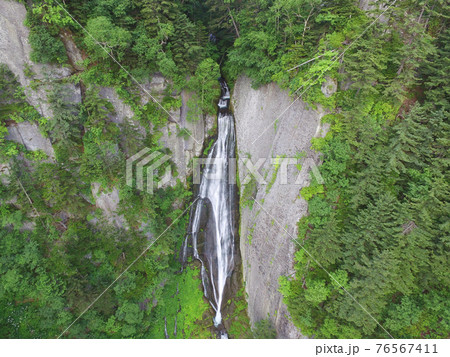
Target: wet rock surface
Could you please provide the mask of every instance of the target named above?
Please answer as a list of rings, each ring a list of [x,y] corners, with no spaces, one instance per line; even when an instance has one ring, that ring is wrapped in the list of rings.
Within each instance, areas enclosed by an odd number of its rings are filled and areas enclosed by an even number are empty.
[[[201,177],[201,181],[197,189],[196,202],[191,212],[188,230],[182,250],[182,261],[185,266],[188,262],[187,255],[188,251],[195,259],[201,263],[201,276],[204,294],[214,309],[214,325],[220,338],[227,338],[226,327],[228,322],[222,318],[229,311],[223,311],[229,296],[231,298],[237,291],[232,291],[233,279],[235,267],[239,265],[240,260],[237,248],[237,221],[236,210],[237,196],[234,184],[230,182],[230,176],[235,176],[235,172],[229,164],[230,160],[235,157],[235,132],[234,119],[229,109],[230,91],[225,81],[221,81],[222,94],[218,104],[219,108],[218,117],[218,135],[209,152],[208,159],[218,161],[204,166]]]
[[[254,203],[252,209],[241,205],[240,218],[240,246],[242,257],[243,273],[248,299],[248,312],[252,324],[269,317],[277,332],[278,338],[302,338],[301,332],[292,324],[286,307],[278,290],[278,280],[281,275],[290,275],[293,271],[295,247],[292,237],[297,238],[297,222],[307,211],[307,203],[299,195],[299,190],[309,182],[308,170],[299,171],[294,165],[288,165],[288,184],[282,184],[278,175],[272,186],[257,184],[255,198],[261,205]],[[325,131],[320,125],[320,119],[324,112],[309,109],[306,104],[299,100],[294,103],[287,93],[274,84],[265,85],[256,90],[251,88],[251,81],[246,77],[242,77],[236,82],[233,95],[234,111],[236,121],[237,143],[239,159],[239,179],[242,184],[248,172],[242,160],[250,157],[254,165],[260,157],[265,160],[259,171],[269,182],[273,176],[274,166],[269,159],[283,156],[289,158],[303,152],[304,157],[318,162],[318,156],[309,149],[311,145],[311,137],[322,135]],[[240,184],[241,201],[245,185]],[[299,184],[294,184],[300,173]],[[276,119],[285,110],[287,111],[277,120]],[[288,235],[281,227],[289,231]]]

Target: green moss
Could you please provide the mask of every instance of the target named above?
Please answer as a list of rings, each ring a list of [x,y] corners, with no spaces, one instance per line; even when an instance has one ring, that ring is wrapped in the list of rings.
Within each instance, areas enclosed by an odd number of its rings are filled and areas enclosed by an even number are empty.
[[[211,148],[214,143],[214,140],[212,139],[210,139],[207,145],[203,151],[203,156],[206,157],[207,157]]]
[[[266,189],[266,193],[268,193],[272,187],[275,182],[277,177],[278,171],[281,165],[281,160],[286,156],[284,155],[279,156],[277,155],[272,173],[272,176],[270,180],[267,185]]]
[[[254,176],[252,175],[249,182],[245,185],[240,198],[240,203],[241,209],[247,207],[251,209],[253,208],[254,200],[257,190],[257,182]]]
[[[233,305],[233,312],[226,316],[226,320],[230,321],[230,326],[228,329],[228,334],[230,338],[241,339],[252,338],[250,322],[247,311],[247,302],[245,298],[245,288],[243,285],[240,290],[236,294],[232,301],[227,302]]]
[[[269,318],[258,321],[258,322],[255,323],[255,326],[252,332],[253,332],[253,337],[256,339],[275,339],[276,337],[276,331],[271,322]]]
[[[207,314],[210,308],[209,303],[204,299],[198,267],[191,266],[184,270],[182,273],[170,276],[166,281],[159,296],[159,301],[154,313],[155,317],[153,321],[149,338],[165,338],[164,329],[167,320],[167,330],[170,338],[209,338],[213,337],[211,334],[212,321]],[[175,319],[177,332],[174,336],[175,326]]]

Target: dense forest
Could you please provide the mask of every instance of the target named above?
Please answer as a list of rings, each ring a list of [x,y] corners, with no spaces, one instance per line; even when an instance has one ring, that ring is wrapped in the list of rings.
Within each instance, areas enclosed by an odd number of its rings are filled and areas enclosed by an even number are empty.
[[[449,88],[448,79],[450,51],[449,6],[445,0],[415,0],[381,1],[364,12],[357,1],[279,0],[101,0],[60,2],[55,0],[34,0],[25,2],[33,62],[70,65],[61,34],[69,34],[86,57],[69,80],[83,86],[83,102],[74,104],[64,93],[66,83],[55,81],[48,95],[54,118],[43,118],[26,100],[25,92],[6,66],[0,66],[0,160],[9,170],[0,187],[0,336],[10,338],[55,338],[62,333],[69,338],[164,338],[164,328],[175,329],[169,316],[177,316],[177,338],[212,338],[210,319],[202,319],[210,308],[203,298],[196,265],[182,271],[177,255],[189,217],[177,218],[188,206],[192,187],[179,184],[149,194],[126,186],[123,167],[126,158],[144,146],[164,152],[158,129],[170,121],[167,112],[151,101],[142,106],[135,81],[143,82],[158,71],[171,83],[161,103],[166,111],[181,106],[173,94],[186,89],[193,94],[188,104],[197,117],[215,113],[219,89],[217,78],[223,75],[231,85],[242,74],[251,77],[255,88],[273,81],[313,107],[322,106],[329,113],[322,119],[331,125],[326,137],[313,139],[312,147],[321,153],[323,184],[313,181],[299,193],[308,203],[308,215],[299,219],[295,275],[280,278],[280,289],[293,321],[304,335],[320,338],[387,338],[387,331],[396,338],[447,338],[450,330],[449,221]],[[28,151],[24,146],[5,139],[9,122],[35,121],[55,148],[55,161],[49,161],[43,151]],[[90,186],[98,182],[105,191],[114,186],[120,189],[120,211],[131,229],[118,228],[106,222],[93,204]],[[114,108],[98,94],[100,85],[114,87],[121,98],[134,109],[135,118],[147,131],[144,137],[128,123],[118,125],[106,119]],[[242,290],[234,311],[231,337],[274,337],[270,326],[263,320],[251,334]],[[143,223],[155,238],[171,224],[171,228],[69,330],[65,330],[149,244],[148,237],[139,227]],[[325,98],[320,87],[329,80],[339,84],[336,94]]]

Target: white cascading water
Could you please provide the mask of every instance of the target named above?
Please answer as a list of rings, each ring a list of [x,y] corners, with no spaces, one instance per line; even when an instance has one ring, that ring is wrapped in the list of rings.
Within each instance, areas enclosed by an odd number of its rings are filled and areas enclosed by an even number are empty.
[[[222,317],[221,310],[227,283],[232,273],[234,266],[234,232],[235,222],[233,208],[235,197],[234,176],[234,161],[227,160],[235,157],[235,143],[234,120],[232,115],[228,108],[230,99],[230,92],[225,82],[221,80],[222,94],[219,101],[218,128],[218,136],[216,141],[213,145],[208,156],[209,163],[205,165],[202,174],[196,203],[191,212],[190,231],[183,246],[183,260],[186,261],[189,237],[191,240],[193,257],[202,263],[201,274],[205,295],[216,312],[214,322],[216,327],[222,324]]]

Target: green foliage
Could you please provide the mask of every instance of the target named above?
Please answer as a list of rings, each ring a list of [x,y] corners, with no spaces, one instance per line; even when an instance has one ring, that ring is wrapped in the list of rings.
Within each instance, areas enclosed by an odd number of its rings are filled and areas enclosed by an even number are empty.
[[[310,187],[302,189],[301,195],[309,201],[309,216],[301,219],[298,233],[313,260],[301,249],[297,255],[296,279],[282,281],[280,290],[284,296],[293,319],[305,334],[326,338],[384,337],[385,333],[363,310],[354,305],[353,297],[363,306],[395,337],[417,337],[444,338],[447,324],[439,315],[444,307],[441,301],[448,300],[448,275],[435,265],[443,262],[445,239],[441,238],[449,234],[441,215],[448,215],[448,205],[444,192],[448,192],[448,184],[443,184],[442,178],[447,176],[444,150],[448,152],[448,139],[449,127],[442,110],[437,112],[432,102],[412,106],[402,119],[385,121],[381,118],[392,118],[396,106],[383,101],[381,92],[372,102],[378,104],[361,106],[356,103],[343,103],[346,109],[341,115],[332,117],[331,133],[320,145],[324,161],[320,171],[326,182],[323,186],[313,182]],[[370,99],[371,88],[360,88],[360,95]],[[429,308],[433,301],[440,301],[433,313]],[[317,260],[332,276],[316,265]],[[338,287],[343,285],[352,297]],[[435,200],[435,205],[429,206],[430,200]]]
[[[58,329],[70,322],[71,314],[64,310],[64,301],[62,295],[66,288],[65,283],[58,278],[45,256],[45,251],[38,233],[21,233],[17,230],[10,231],[3,227],[0,231],[0,243],[2,250],[0,281],[2,294],[0,300],[1,309],[0,318],[2,322],[0,332],[2,336],[12,338],[41,338],[56,336]],[[34,328],[39,325],[39,329]]]
[[[316,183],[315,184],[311,184],[308,186],[302,188],[300,192],[301,197],[307,201],[311,200],[311,198],[315,195],[324,193],[324,186],[320,184]]]
[[[276,331],[272,325],[272,324],[269,318],[268,319],[264,319],[257,322],[253,330],[253,337],[256,339],[272,339],[276,338]]]
[[[4,65],[0,65],[0,157],[2,161],[7,162],[12,158],[22,153],[30,160],[38,161],[46,158],[46,154],[41,151],[27,151],[24,145],[5,140],[8,133],[8,126],[25,121],[39,121],[42,119],[36,109],[27,103],[24,89],[20,86],[12,72]]]
[[[161,290],[156,293],[157,299],[161,301],[155,311],[155,322],[150,333],[152,338],[165,338],[164,330],[167,325],[169,338],[210,338],[211,334],[208,328],[211,327],[211,322],[202,321],[204,313],[210,309],[208,302],[204,300],[203,293],[198,276],[200,271],[196,268],[189,268],[182,273],[168,279]]]
[[[88,35],[85,37],[84,42],[89,50],[98,59],[107,59],[111,55],[117,58],[118,61],[122,60],[129,45],[131,40],[131,34],[127,30],[114,25],[108,17],[104,16],[100,16],[87,21],[86,31],[91,34],[95,34],[95,38]]]
[[[255,177],[251,175],[250,181],[244,185],[240,199],[240,203],[242,208],[247,207],[253,208],[254,200],[255,195],[257,190],[257,182]]]
[[[332,127],[325,138],[314,138],[311,143],[314,150],[322,153],[323,164],[319,169],[326,183],[320,186],[315,180],[299,194],[308,201],[309,215],[301,218],[297,227],[300,240],[313,259],[301,249],[296,255],[296,278],[280,280],[280,288],[294,322],[304,334],[324,338],[386,337],[385,332],[342,290],[341,285],[395,337],[446,337],[447,322],[440,316],[449,297],[448,276],[437,264],[444,265],[448,225],[443,217],[448,214],[447,154],[448,150],[448,88],[444,72],[448,65],[448,31],[444,14],[449,8],[441,2],[433,8],[430,4],[414,1],[399,4],[386,14],[387,24],[378,23],[359,36],[373,20],[359,9],[353,1],[323,4],[313,1],[280,1],[250,1],[241,6],[237,16],[240,35],[230,50],[225,67],[232,79],[244,71],[258,85],[274,80],[295,95],[301,95],[303,100],[330,108],[333,113],[326,118]],[[337,93],[326,99],[319,89],[327,76],[340,81]],[[434,302],[438,305],[436,312],[428,309]],[[316,262],[330,273],[331,278]],[[337,58],[345,50],[345,56]]]
[[[30,105],[26,102],[26,96],[23,88],[21,87],[13,73],[4,64],[0,64],[0,119],[2,123],[6,121],[13,121],[17,123],[25,121],[39,120],[40,117],[35,108]]]
[[[80,173],[86,182],[99,182],[106,186],[110,186],[116,183],[121,175],[121,163],[123,159],[122,153],[118,149],[117,137],[120,135],[120,129],[116,124],[110,121],[108,115],[114,111],[112,105],[107,100],[100,97],[98,93],[98,89],[91,88],[86,91],[83,105],[82,112],[86,114],[86,120],[84,124],[85,133],[83,137],[83,151],[80,162]]]
[[[39,16],[44,23],[51,25],[54,27],[62,27],[74,24],[73,20],[65,10],[60,6],[59,2],[52,0],[48,0],[44,1],[38,0],[39,1],[34,1],[34,5],[32,9],[32,13]]]
[[[26,92],[4,66],[0,67],[1,160],[8,163],[9,172],[0,188],[0,201],[9,203],[1,206],[0,259],[0,336],[12,338],[53,338],[58,336],[134,261],[133,265],[63,336],[71,338],[163,338],[166,320],[172,338],[176,320],[177,338],[211,338],[213,334],[210,306],[203,297],[198,269],[193,266],[180,273],[180,265],[175,254],[186,231],[187,216],[179,218],[192,194],[180,181],[176,186],[158,190],[152,195],[138,191],[125,184],[123,165],[126,159],[147,145],[153,151],[164,151],[159,142],[160,128],[168,123],[168,114],[152,101],[142,106],[140,94],[125,70],[143,80],[160,71],[170,84],[158,99],[165,110],[172,111],[181,107],[181,96],[172,94],[185,89],[192,93],[190,105],[196,108],[198,116],[215,113],[220,88],[217,79],[221,76],[218,62],[224,50],[208,42],[207,17],[198,18],[190,11],[198,6],[190,2],[79,0],[63,4],[94,38],[82,31],[54,1],[34,1],[29,7],[27,22],[29,27],[33,61],[60,64],[68,61],[60,35],[70,35],[87,57],[83,62],[84,70],[64,79],[42,78],[32,80],[32,89],[46,89],[52,117],[43,119],[26,101]],[[38,122],[42,133],[48,136],[55,150],[56,160],[49,158],[41,151],[29,152],[21,145],[5,140],[7,125],[24,120]],[[113,187],[119,189],[120,201],[117,216],[121,218],[112,224],[95,205],[91,190],[93,183],[100,184],[100,192],[107,194]],[[121,99],[132,108],[135,117],[118,124],[113,121],[114,109],[100,94],[98,86],[113,86]],[[231,318],[237,321],[230,330],[235,338],[250,332],[245,299],[241,293]],[[74,102],[68,83],[81,84],[82,103]],[[154,242],[146,254],[135,261],[153,239],[163,233],[165,238]],[[107,54],[121,61],[122,69]],[[27,67],[26,76],[36,76]],[[123,221],[128,230],[117,227]]]
[[[20,161],[12,165],[8,188],[0,190],[0,200],[10,200],[15,196],[15,203],[1,207],[3,227],[0,232],[1,261],[0,282],[0,303],[2,307],[0,315],[2,336],[20,338],[47,338],[56,337],[132,262],[148,245],[148,241],[137,229],[128,231],[105,224],[92,225],[87,223],[84,217],[90,206],[81,194],[86,186],[68,164],[39,163],[36,170],[28,172]],[[193,269],[177,276],[173,273],[181,268],[173,254],[178,248],[179,237],[184,236],[187,222],[185,217],[175,222],[183,208],[173,209],[174,201],[181,202],[191,193],[180,185],[175,189],[162,190],[155,195],[146,195],[146,199],[133,194],[134,201],[127,198],[126,194],[121,197],[121,205],[132,204],[137,210],[128,214],[129,222],[133,222],[133,213],[141,216],[140,222],[152,216],[151,230],[159,235],[166,229],[168,220],[173,222],[171,229],[165,233],[165,239],[154,243],[146,255],[140,258],[130,269],[67,333],[66,337],[103,338],[155,337],[154,332],[161,320],[161,313],[165,313],[169,321],[178,315],[179,337],[210,337],[207,323],[202,331],[196,325],[210,305],[204,301],[197,270]],[[30,218],[37,227],[33,231],[19,230]],[[169,297],[179,288],[179,295],[176,300]],[[186,307],[179,313],[179,304]],[[17,284],[19,280],[28,284]],[[142,214],[146,210],[149,215]]]
[[[242,69],[244,69],[244,73],[251,77],[255,80],[255,85],[259,85],[268,83],[274,74],[277,67],[274,63],[277,48],[276,39],[270,34],[261,30],[262,31],[251,31],[240,37],[235,41],[233,50],[228,55],[229,61],[225,71],[231,79],[236,79],[238,75],[242,73]]]
[[[44,26],[34,26],[30,32],[29,39],[32,50],[30,57],[32,61],[39,63],[63,63],[67,61],[67,58],[64,46],[60,40],[50,35],[47,30]]]
[[[78,215],[83,211],[83,207],[88,203],[83,198],[78,195],[79,191],[83,189],[84,184],[70,172],[66,170],[61,166],[49,163],[44,163],[39,166],[37,173],[38,185],[41,186],[41,192],[43,200],[49,205],[51,205],[53,210],[58,211],[62,211],[63,210],[71,214]]]
[[[446,71],[450,64],[450,46],[449,42],[450,34],[450,29],[446,27],[435,40],[436,53],[428,57],[421,68],[421,72],[425,75],[425,85],[427,89],[426,96],[429,102],[430,102],[437,108],[449,108],[448,99],[450,95],[449,91],[450,89],[446,80]]]
[[[53,118],[45,122],[43,129],[49,133],[52,140],[55,144],[56,157],[60,162],[67,160],[76,155],[76,150],[80,140],[81,130],[81,117],[79,114],[79,104],[70,101],[70,92],[68,87],[63,84],[55,83],[53,89],[48,95],[48,101],[53,114]]]
[[[279,156],[277,155],[274,162],[274,166],[272,171],[272,175],[269,182],[267,183],[266,192],[267,193],[268,193],[275,182],[277,178],[278,172],[285,157],[285,155]]]
[[[386,23],[378,22],[365,32],[373,18],[359,9],[357,1],[324,2],[316,0],[257,0],[235,1],[77,0],[63,4],[95,38],[82,31],[55,1],[34,1],[27,14],[33,62],[64,63],[68,60],[59,35],[69,31],[86,55],[85,70],[71,78],[83,84],[83,104],[72,103],[63,81],[46,82],[52,118],[43,118],[26,103],[25,91],[4,66],[0,66],[0,155],[11,171],[0,188],[1,211],[0,253],[0,334],[9,338],[56,338],[149,244],[148,240],[164,232],[164,239],[158,240],[64,336],[76,338],[163,338],[166,324],[169,337],[211,337],[212,321],[206,317],[210,309],[201,292],[197,269],[193,266],[180,272],[180,265],[174,257],[186,229],[187,217],[177,220],[191,194],[182,184],[147,195],[124,184],[123,161],[145,146],[161,151],[159,128],[168,124],[168,115],[152,100],[143,106],[135,86],[124,68],[143,82],[158,71],[171,83],[158,99],[167,111],[181,107],[180,90],[192,92],[189,102],[191,120],[215,113],[221,64],[227,78],[233,80],[243,73],[251,77],[255,86],[273,81],[311,104],[329,108],[331,129],[325,138],[313,138],[312,149],[322,152],[324,185],[313,182],[299,193],[308,203],[309,215],[301,218],[298,225],[299,238],[313,258],[300,249],[295,256],[296,277],[280,279],[280,289],[295,324],[306,334],[322,338],[386,337],[385,332],[358,306],[343,287],[397,338],[446,338],[449,327],[448,220],[449,88],[447,78],[449,47],[446,13],[448,6],[444,2],[402,1],[385,13]],[[7,126],[25,120],[36,121],[53,142],[57,162],[42,162],[46,157],[41,151],[27,152],[23,146],[6,140]],[[121,194],[118,215],[126,221],[128,230],[111,226],[96,209],[90,190],[92,182],[99,182],[103,191],[116,186]],[[95,85],[115,87],[120,97],[134,110],[135,117],[120,124],[112,123],[113,107],[99,95]],[[243,292],[239,290],[230,318],[230,337],[251,337]],[[253,178],[242,191],[241,207],[251,206],[257,183]],[[268,318],[255,325],[255,338],[275,337]],[[327,77],[339,83],[337,93],[327,98],[320,90]],[[275,167],[268,189],[275,180],[279,165]],[[217,42],[209,42],[209,34],[215,34]],[[108,54],[121,61],[122,69]],[[25,75],[34,77],[28,67]],[[138,121],[145,133],[135,127]],[[325,273],[315,260],[331,274]],[[34,79],[33,88],[41,83]]]
[[[67,62],[67,57],[65,48],[58,35],[58,26],[70,24],[72,19],[66,16],[61,16],[62,9],[57,6],[51,6],[44,3],[42,3],[28,11],[25,23],[30,29],[29,37],[29,41],[32,51],[30,55],[31,60],[38,63],[63,63]]]
[[[225,318],[226,321],[230,321],[230,326],[227,331],[229,337],[233,339],[238,338],[253,338],[252,334],[250,322],[247,312],[247,302],[245,294],[245,288],[242,284],[240,289],[232,298],[228,300],[227,305],[227,310],[229,312]]]
[[[219,65],[209,58],[207,58],[200,63],[197,68],[194,77],[192,77],[188,84],[189,89],[194,92],[194,96],[188,104],[191,108],[197,107],[203,112],[210,114],[214,114],[216,111],[216,101],[220,94],[220,87],[218,81],[220,74]]]

